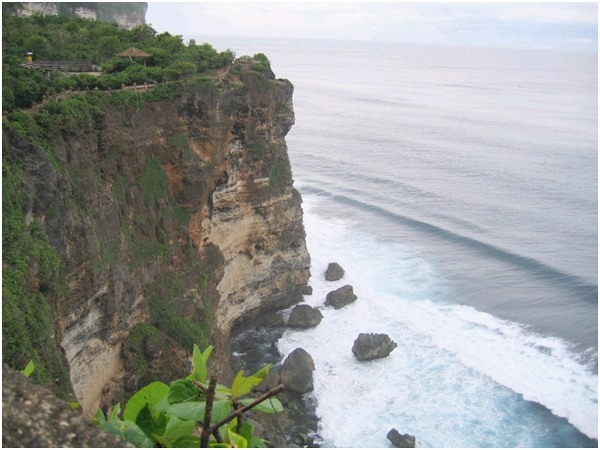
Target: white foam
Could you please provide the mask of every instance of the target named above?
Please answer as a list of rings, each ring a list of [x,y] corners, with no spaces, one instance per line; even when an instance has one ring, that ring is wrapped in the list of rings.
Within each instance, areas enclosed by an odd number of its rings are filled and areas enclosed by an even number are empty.
[[[527,399],[542,404],[590,437],[598,438],[597,378],[570,350],[568,345],[559,339],[535,335],[520,325],[502,320],[469,307],[442,302],[449,288],[436,274],[434,267],[420,257],[418,251],[395,244],[384,244],[360,233],[349,224],[338,220],[324,220],[312,212],[319,200],[305,195],[304,202],[307,241],[311,255],[313,296],[305,296],[306,303],[322,308],[323,320],[318,327],[304,331],[287,331],[280,343],[279,348],[285,355],[300,346],[308,351],[315,361],[315,395],[319,401],[318,412],[324,445],[340,447],[387,447],[386,433],[392,428],[415,435],[421,446],[453,446],[460,447],[489,446],[504,447],[557,445],[547,440],[562,423]],[[360,332],[381,332],[389,334],[399,345],[388,358],[366,363],[356,361],[351,351],[354,340]],[[352,284],[359,300],[340,310],[322,307],[326,293],[345,284]],[[337,261],[346,271],[345,278],[336,282],[326,282],[323,275],[328,263]]]

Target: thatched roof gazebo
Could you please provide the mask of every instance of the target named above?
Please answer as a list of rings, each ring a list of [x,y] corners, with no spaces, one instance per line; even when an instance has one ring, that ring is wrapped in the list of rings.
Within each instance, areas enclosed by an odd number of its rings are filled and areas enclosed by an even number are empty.
[[[133,46],[115,55],[118,57],[129,57],[131,61],[134,57],[140,57],[144,58],[152,56],[152,55],[141,50],[136,47]],[[145,62],[145,58],[144,61],[144,66],[146,66]]]

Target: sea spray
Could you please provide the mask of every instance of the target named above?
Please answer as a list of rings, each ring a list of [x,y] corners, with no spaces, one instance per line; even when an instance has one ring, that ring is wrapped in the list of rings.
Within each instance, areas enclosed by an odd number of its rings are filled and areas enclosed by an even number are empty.
[[[315,213],[315,206],[328,200],[304,195],[304,206],[307,241],[313,264],[311,281],[314,295],[305,297],[306,303],[322,309],[323,319],[318,328],[302,331],[287,330],[278,347],[285,355],[300,346],[308,351],[316,362],[315,393],[323,445],[339,447],[387,447],[386,434],[392,427],[416,436],[419,445],[437,447],[534,447],[593,446],[595,442],[585,437],[577,429],[593,438],[597,437],[597,376],[571,352],[567,343],[559,339],[537,335],[522,325],[502,320],[474,308],[445,301],[452,287],[421,254],[418,249],[395,243],[384,243],[356,229],[351,222],[324,218]],[[358,362],[351,353],[353,341],[360,332],[385,332],[399,345],[388,358],[370,362]],[[359,299],[341,310],[323,306],[326,293],[345,284],[352,284]],[[346,271],[344,278],[335,282],[327,282],[323,276],[328,263],[336,260]]]
[[[286,138],[296,186],[304,198],[315,295],[305,301],[321,306],[327,292],[339,286],[320,277],[330,261],[337,261],[348,271],[342,282],[352,284],[359,300],[323,321],[316,329],[287,333],[280,345],[310,347],[318,367],[315,379],[325,445],[390,446],[384,436],[391,427],[416,435],[420,445],[598,446],[562,417],[594,436],[597,406],[598,152],[598,95],[597,54],[535,50],[476,48],[348,41],[246,39],[224,41],[222,48],[233,48],[240,54],[267,53],[278,74],[294,82],[295,125]],[[350,348],[358,332],[387,332],[400,346],[386,359],[372,364],[393,380],[377,382],[379,374],[365,373],[366,380],[358,379]],[[345,382],[360,387],[355,395],[345,396]],[[346,321],[345,316],[359,310],[360,322]],[[364,392],[373,393],[377,400],[365,401]],[[318,205],[312,200],[319,192],[324,197]],[[329,380],[340,381],[339,393]]]

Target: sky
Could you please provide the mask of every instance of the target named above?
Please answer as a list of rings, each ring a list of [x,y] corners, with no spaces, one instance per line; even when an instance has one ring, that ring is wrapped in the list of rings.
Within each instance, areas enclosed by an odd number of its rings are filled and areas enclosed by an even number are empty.
[[[491,47],[553,49],[592,52],[598,52],[598,3],[578,3],[570,2],[548,3],[533,2],[521,3],[508,2],[504,3],[360,2],[150,2],[145,21],[160,33],[165,31],[188,38],[192,36],[231,36],[333,39],[478,46]]]

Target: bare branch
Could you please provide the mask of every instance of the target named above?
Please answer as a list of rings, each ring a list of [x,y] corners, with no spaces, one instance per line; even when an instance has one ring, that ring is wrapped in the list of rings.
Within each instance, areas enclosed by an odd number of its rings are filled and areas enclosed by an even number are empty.
[[[206,396],[206,403],[204,419],[203,427],[201,435],[201,440],[200,447],[207,448],[210,436],[212,432],[211,423],[212,412],[215,395],[217,381],[217,377],[213,374],[210,378],[210,382]]]
[[[203,384],[196,380],[191,380],[193,384],[194,384],[199,388],[206,394],[208,392],[208,388]]]
[[[224,419],[217,423],[212,426],[211,430],[216,429],[232,420],[234,417],[239,416],[265,400],[276,395],[284,390],[284,385],[280,384],[267,392],[249,404],[238,409],[231,413]],[[207,410],[208,408],[208,402],[207,404]]]
[[[237,417],[237,423],[236,432],[237,434],[241,434],[241,432],[243,424],[243,416],[241,413],[235,417]],[[235,399],[232,404],[235,411],[236,410],[240,407],[240,406],[239,402]]]
[[[224,443],[224,440],[220,433],[218,428],[214,430],[213,429],[212,433],[218,443]]]

